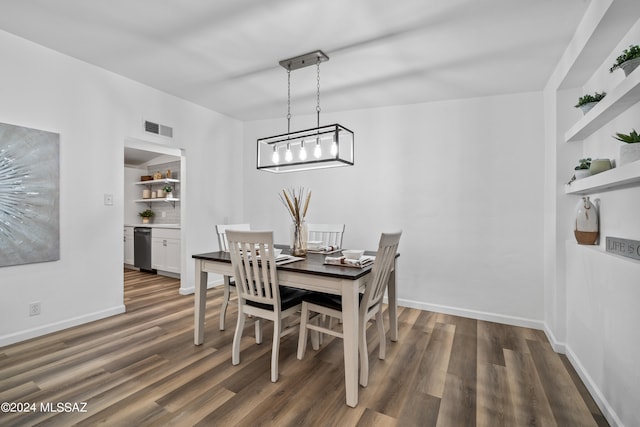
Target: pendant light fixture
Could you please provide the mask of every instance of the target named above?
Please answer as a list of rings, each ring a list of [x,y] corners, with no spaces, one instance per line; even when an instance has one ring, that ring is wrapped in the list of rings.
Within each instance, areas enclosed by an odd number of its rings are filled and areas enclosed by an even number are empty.
[[[280,61],[280,65],[287,70],[288,89],[287,108],[287,133],[265,138],[257,139],[257,169],[277,173],[346,166],[352,166],[354,162],[354,132],[338,124],[320,126],[320,63],[329,60],[329,56],[318,50],[306,54]],[[291,71],[316,64],[317,70],[317,103],[316,107],[317,127],[294,132],[290,131],[291,113]]]

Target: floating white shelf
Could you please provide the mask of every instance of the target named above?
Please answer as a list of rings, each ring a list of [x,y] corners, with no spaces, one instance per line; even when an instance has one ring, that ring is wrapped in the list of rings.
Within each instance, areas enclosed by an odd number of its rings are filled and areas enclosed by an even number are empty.
[[[140,185],[164,184],[173,183],[177,183],[181,182],[177,179],[165,178],[166,179],[155,180],[151,180],[135,182],[135,184]]]
[[[592,193],[601,192],[628,187],[640,185],[640,161],[636,161],[620,167],[614,168],[598,174],[574,181],[570,184],[565,185],[565,194],[587,195]]]
[[[595,253],[604,257],[613,257],[623,262],[627,262],[639,265],[640,267],[640,261],[632,258],[623,256],[612,252],[609,252],[599,244],[597,245],[585,245],[579,244],[574,240],[566,240],[566,248],[567,250],[575,248],[579,250],[589,251]],[[606,237],[601,235],[599,238],[603,241],[605,241]]]
[[[178,198],[149,198],[147,199],[138,199],[133,201],[136,202],[141,202],[145,203],[156,202],[177,202],[181,200]]]
[[[640,100],[640,66],[622,81],[616,88],[605,96],[600,102],[565,133],[565,142],[579,141],[585,139],[611,120],[635,104]]]

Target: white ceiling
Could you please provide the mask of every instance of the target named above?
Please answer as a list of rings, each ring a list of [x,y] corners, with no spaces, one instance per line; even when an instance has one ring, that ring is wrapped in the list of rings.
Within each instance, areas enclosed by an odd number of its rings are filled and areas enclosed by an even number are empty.
[[[321,65],[321,107],[324,112],[541,90],[570,40],[588,4],[586,0],[191,0],[0,0],[0,28],[14,34],[243,121],[281,117],[285,120],[287,104],[287,72],[277,64],[280,60],[321,48],[331,59]],[[314,66],[291,72],[292,115],[316,113],[316,71]]]
[[[160,158],[166,159],[169,156],[158,152],[138,149],[125,146],[124,149],[124,161],[125,165],[130,166],[142,166],[155,159]],[[175,160],[179,160],[179,157],[175,157]]]

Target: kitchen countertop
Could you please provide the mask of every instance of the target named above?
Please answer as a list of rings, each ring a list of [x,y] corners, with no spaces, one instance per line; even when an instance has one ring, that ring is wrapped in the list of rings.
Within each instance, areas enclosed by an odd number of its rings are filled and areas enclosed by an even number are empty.
[[[154,223],[146,224],[139,223],[137,224],[127,223],[123,226],[138,227],[159,228],[176,229],[180,229],[182,225],[178,224],[158,224]]]

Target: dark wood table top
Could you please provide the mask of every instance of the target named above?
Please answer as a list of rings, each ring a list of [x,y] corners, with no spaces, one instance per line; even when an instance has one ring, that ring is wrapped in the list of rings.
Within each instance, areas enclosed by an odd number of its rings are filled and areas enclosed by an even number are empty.
[[[370,272],[372,268],[372,264],[362,268],[346,267],[335,265],[328,265],[323,263],[326,256],[340,256],[339,252],[329,255],[314,253],[308,253],[304,260],[289,263],[277,266],[278,270],[303,273],[344,279],[355,280],[364,276]],[[211,261],[231,263],[230,253],[222,251],[212,252],[192,255],[192,258]],[[275,244],[277,248],[283,249],[282,254],[291,254],[289,247],[285,245],[281,245]],[[365,255],[375,255],[376,251],[366,251]]]

